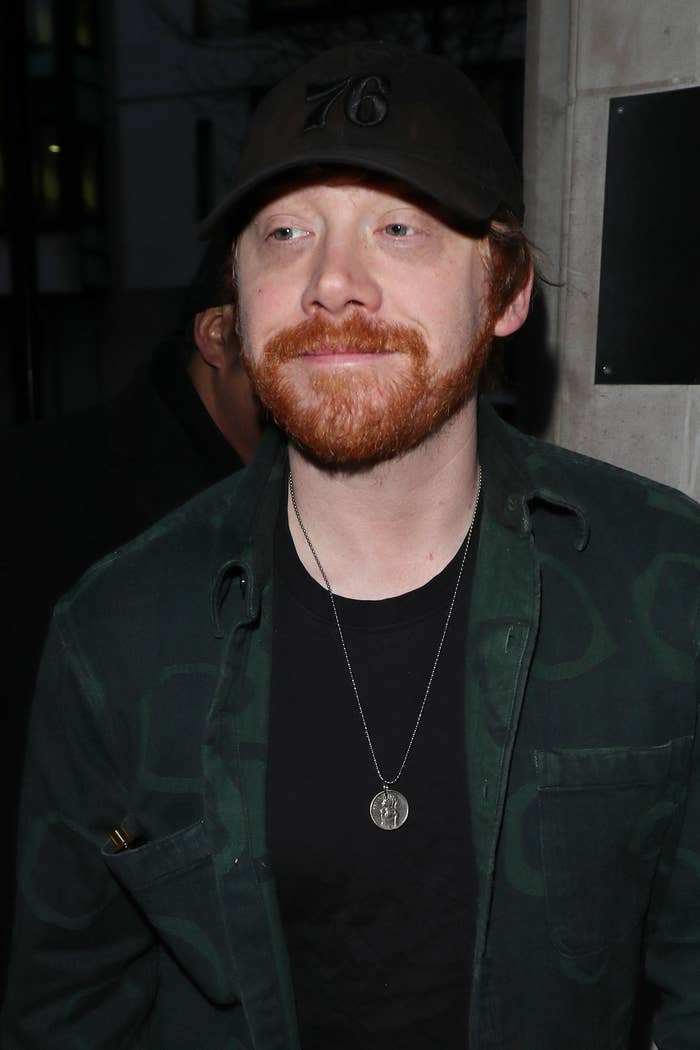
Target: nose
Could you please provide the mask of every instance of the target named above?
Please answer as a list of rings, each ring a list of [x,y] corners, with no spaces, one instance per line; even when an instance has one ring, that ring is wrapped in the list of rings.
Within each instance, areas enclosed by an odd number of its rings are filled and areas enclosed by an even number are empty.
[[[360,308],[372,312],[378,311],[382,298],[381,287],[369,264],[365,249],[360,240],[349,237],[333,238],[327,236],[319,245],[314,257],[311,272],[303,294],[302,307],[309,315],[323,310],[332,315],[339,315],[347,310]]]

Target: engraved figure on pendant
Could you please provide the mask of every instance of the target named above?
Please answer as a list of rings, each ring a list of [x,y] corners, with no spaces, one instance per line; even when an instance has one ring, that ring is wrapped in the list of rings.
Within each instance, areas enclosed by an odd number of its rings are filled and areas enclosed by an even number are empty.
[[[372,800],[370,807],[370,816],[375,825],[383,830],[396,830],[404,824],[408,815],[408,802],[401,793],[384,787]]]

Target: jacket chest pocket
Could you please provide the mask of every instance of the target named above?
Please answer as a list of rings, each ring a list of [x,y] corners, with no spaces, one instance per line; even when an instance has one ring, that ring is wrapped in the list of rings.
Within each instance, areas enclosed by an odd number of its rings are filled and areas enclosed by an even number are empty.
[[[550,938],[561,953],[570,957],[599,951],[631,933],[644,919],[658,857],[681,794],[681,778],[677,772],[679,761],[688,751],[689,740],[681,739],[656,747],[535,751],[542,857]]]
[[[230,1005],[238,1001],[238,987],[228,949],[214,863],[204,823],[199,822],[173,834],[117,853],[109,842],[102,848],[102,857],[116,879],[135,901],[159,938],[206,997],[218,1005]]]

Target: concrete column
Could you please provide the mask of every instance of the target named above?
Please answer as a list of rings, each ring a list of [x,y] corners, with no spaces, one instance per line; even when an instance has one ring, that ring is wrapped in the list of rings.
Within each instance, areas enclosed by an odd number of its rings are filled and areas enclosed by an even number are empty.
[[[557,443],[654,478],[700,498],[700,386],[664,385],[594,385],[609,100],[613,97],[700,85],[700,20],[697,0],[528,0],[524,150],[528,234],[544,252],[544,273],[562,287],[543,289],[548,344],[558,371],[552,416],[546,437]]]

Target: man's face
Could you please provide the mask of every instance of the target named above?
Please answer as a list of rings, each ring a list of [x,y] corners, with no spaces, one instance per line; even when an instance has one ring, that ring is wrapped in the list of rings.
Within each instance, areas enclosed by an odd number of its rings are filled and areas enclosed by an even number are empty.
[[[244,358],[260,398],[291,437],[317,460],[329,465],[371,464],[409,450],[461,409],[473,395],[493,329],[486,308],[487,275],[483,259],[484,244],[449,226],[436,213],[394,184],[346,175],[300,185],[265,203],[242,233],[236,250],[240,329]]]

